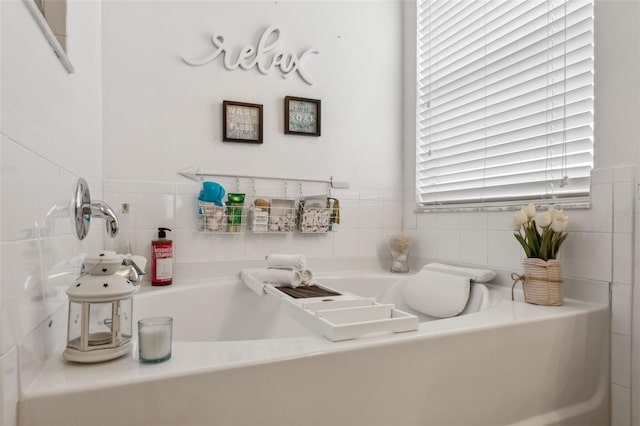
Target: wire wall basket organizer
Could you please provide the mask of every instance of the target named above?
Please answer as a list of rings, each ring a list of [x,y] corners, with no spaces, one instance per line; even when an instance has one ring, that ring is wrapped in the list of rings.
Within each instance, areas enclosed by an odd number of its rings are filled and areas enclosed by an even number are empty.
[[[338,200],[322,195],[301,198],[284,198],[256,197],[245,204],[244,197],[242,203],[225,202],[221,204],[197,200],[197,226],[199,231],[210,233],[244,233],[248,227],[253,233],[287,234],[294,232],[318,234],[337,230],[337,226],[340,222]]]
[[[332,209],[328,207],[328,199],[325,197],[310,197],[300,201],[298,207],[298,228],[301,233],[328,233],[331,227]]]
[[[198,230],[203,232],[220,233],[241,233],[245,231],[246,227],[246,209],[244,205],[231,204],[223,206],[218,206],[217,204],[198,200],[197,205],[197,218]]]
[[[278,198],[256,197],[251,207],[249,207],[249,225],[251,230],[255,233],[289,233],[295,231],[297,223],[297,206],[298,202],[296,199]]]

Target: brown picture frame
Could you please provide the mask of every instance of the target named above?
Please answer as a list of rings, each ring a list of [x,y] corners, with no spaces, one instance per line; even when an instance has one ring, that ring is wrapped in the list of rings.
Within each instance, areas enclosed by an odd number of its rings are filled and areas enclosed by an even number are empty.
[[[257,104],[224,100],[223,103],[223,142],[254,143],[259,144],[263,144],[263,105]]]
[[[284,118],[285,116],[284,130],[285,134],[295,135],[312,136],[320,137],[321,133],[321,100],[289,96],[286,95],[284,105]]]

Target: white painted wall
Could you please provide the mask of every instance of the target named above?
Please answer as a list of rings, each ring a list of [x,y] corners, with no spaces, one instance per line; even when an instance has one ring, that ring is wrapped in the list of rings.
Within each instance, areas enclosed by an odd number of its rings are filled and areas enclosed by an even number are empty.
[[[222,173],[283,174],[296,177],[327,178],[332,175],[350,177],[353,187],[374,190],[396,190],[400,187],[401,139],[401,84],[402,54],[398,41],[401,36],[401,4],[396,1],[354,1],[254,2],[213,1],[205,2],[105,2],[103,15],[104,125],[105,132],[104,179],[167,181],[181,181],[175,176],[179,170],[195,165]],[[272,25],[282,29],[282,48],[300,54],[311,47],[321,51],[305,60],[305,68],[315,81],[311,87],[294,74],[285,80],[275,72],[265,76],[255,70],[230,72],[223,67],[220,58],[210,64],[196,68],[185,65],[179,57],[201,58],[212,50],[209,38],[212,32],[220,33],[234,50],[249,44],[255,45],[265,29]],[[242,101],[264,105],[264,145],[222,143],[222,100]],[[318,138],[284,135],[283,99],[287,95],[322,99],[322,136]]]
[[[105,198],[116,207],[127,201],[131,206],[131,240],[136,252],[148,256],[158,225],[173,228],[176,264],[218,264],[231,261],[261,260],[272,251],[301,252],[313,258],[360,257],[387,258],[386,236],[402,228],[402,136],[401,132],[402,98],[401,1],[317,1],[251,2],[213,1],[209,2],[104,2],[103,7],[104,164]],[[352,189],[336,191],[343,212],[340,232],[323,235],[216,235],[197,233],[195,218],[198,185],[178,175],[178,171],[196,165],[213,172],[324,179],[334,176],[348,178]],[[309,86],[295,74],[284,80],[278,73],[261,74],[256,69],[227,71],[219,59],[197,69],[181,62],[180,57],[199,58],[211,52],[210,33],[222,34],[234,53],[247,44],[254,45],[268,26],[280,28],[282,49],[299,55],[312,47],[321,52],[304,61],[305,69],[315,83]],[[264,104],[264,143],[259,145],[222,142],[222,100]],[[286,95],[322,99],[322,137],[284,135],[284,99]],[[284,196],[284,183],[258,182],[257,195]],[[327,191],[327,186],[303,185],[305,195]],[[235,182],[211,177],[233,193]],[[299,196],[297,182],[290,181],[288,196]],[[250,194],[250,183],[244,180],[240,191]]]
[[[93,226],[88,239],[81,243],[76,238],[68,213],[62,212],[56,216],[46,214],[55,206],[65,207],[69,204],[76,178],[82,176],[88,180],[95,196],[100,197],[102,184],[101,157],[102,150],[101,103],[101,8],[98,2],[74,0],[68,5],[69,31],[68,51],[76,70],[76,74],[68,75],[54,54],[22,1],[0,1],[1,29],[1,103],[0,188],[2,208],[1,224],[0,331],[2,339],[0,363],[2,368],[0,426],[16,425],[16,404],[21,386],[27,386],[47,357],[61,351],[66,337],[52,330],[66,330],[65,308],[67,299],[64,292],[80,271],[74,260],[79,253],[97,250],[102,244],[103,227]]]

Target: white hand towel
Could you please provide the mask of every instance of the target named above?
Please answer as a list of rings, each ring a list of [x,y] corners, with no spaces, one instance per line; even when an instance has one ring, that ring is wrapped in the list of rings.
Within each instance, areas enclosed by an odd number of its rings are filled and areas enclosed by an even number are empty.
[[[276,254],[272,254],[266,257],[267,265],[269,267],[291,266],[297,268],[295,269],[301,270],[305,268],[307,263],[305,255],[298,255]]]
[[[253,269],[249,270],[250,275],[256,279],[264,283],[271,283],[295,288],[302,284],[302,276],[299,270],[292,269],[263,268],[259,269]]]
[[[301,271],[302,278],[302,282],[304,285],[308,285],[312,283],[313,275],[312,271],[310,269],[306,268],[302,270]]]
[[[430,316],[441,318],[453,317],[461,313],[464,309],[469,298],[470,286],[470,281],[468,277],[427,270],[423,269],[415,275],[409,279],[404,289],[404,298],[406,303],[413,309]]]
[[[462,276],[466,276],[475,282],[484,283],[492,280],[496,275],[495,271],[483,269],[462,267],[438,263],[431,263],[424,266],[422,270],[427,270],[445,273],[449,273]]]

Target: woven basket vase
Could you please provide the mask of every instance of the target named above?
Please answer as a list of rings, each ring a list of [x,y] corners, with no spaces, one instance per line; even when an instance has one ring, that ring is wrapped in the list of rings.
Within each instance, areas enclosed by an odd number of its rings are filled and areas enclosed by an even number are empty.
[[[554,259],[546,261],[535,258],[527,258],[522,261],[524,270],[524,273],[522,278],[525,301],[532,304],[550,306],[558,306],[563,305],[563,283],[561,267],[561,261]]]

